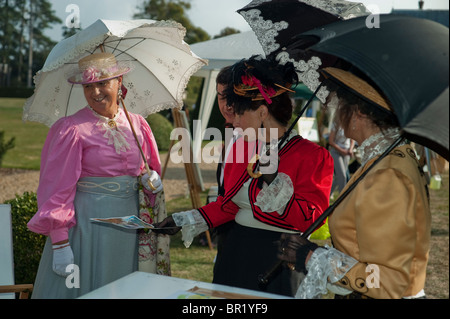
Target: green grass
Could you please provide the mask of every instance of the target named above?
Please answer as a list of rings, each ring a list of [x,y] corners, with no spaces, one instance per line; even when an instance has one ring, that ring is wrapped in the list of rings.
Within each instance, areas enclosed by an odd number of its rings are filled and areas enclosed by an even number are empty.
[[[2,163],[2,167],[36,170],[40,170],[40,159],[41,151],[47,135],[49,128],[43,124],[32,122],[22,122],[23,105],[27,99],[13,98],[0,98],[0,130],[5,132],[5,141],[8,141],[11,137],[15,137],[15,147],[7,152]],[[197,238],[188,250],[185,248],[181,240],[181,234],[177,234],[171,238],[171,255],[172,275],[176,277],[210,282],[212,279],[212,268],[216,250],[211,250],[207,247],[201,245]],[[186,198],[182,197],[166,203],[166,207],[169,214],[175,212],[192,209],[190,198]],[[206,192],[201,195],[202,202],[206,202]]]
[[[212,282],[213,274],[214,259],[217,252],[215,248],[211,250],[208,246],[201,245],[199,237],[197,237],[189,248],[185,247],[181,239],[181,231],[179,233],[171,237],[170,253],[171,259],[172,276],[180,278],[203,281],[204,282]],[[191,201],[189,197],[180,197],[167,202],[166,205],[166,210],[168,215],[173,213],[192,209]],[[200,194],[201,202],[206,203],[207,190]]]
[[[15,147],[7,151],[2,163],[2,167],[9,168],[15,168],[35,170],[39,170],[40,166],[40,158],[42,147],[45,141],[49,128],[43,124],[32,122],[23,122],[22,119],[23,106],[26,100],[21,98],[0,98],[0,131],[5,131],[5,141],[8,141],[10,138],[15,137]]]
[[[22,108],[26,99],[0,98],[0,131],[5,131],[5,140],[9,140],[13,135],[16,139],[16,146],[6,153],[2,167],[38,170],[40,166],[40,154],[49,128],[42,124],[30,122],[22,123]],[[431,234],[432,240],[429,265],[427,271],[426,291],[429,298],[449,299],[449,266],[448,262],[449,250],[449,177],[448,172],[443,175],[442,188],[438,190],[430,190],[432,218],[432,229]],[[213,261],[216,254],[216,249],[211,250],[206,246],[200,245],[198,237],[187,250],[181,240],[181,232],[171,238],[171,260],[172,276],[182,278],[207,282],[212,282]],[[166,208],[169,215],[174,212],[178,212],[191,209],[192,205],[189,197],[182,197],[166,202]],[[206,203],[206,191],[201,196],[201,202]],[[325,241],[317,241],[320,245],[330,244],[329,239]]]

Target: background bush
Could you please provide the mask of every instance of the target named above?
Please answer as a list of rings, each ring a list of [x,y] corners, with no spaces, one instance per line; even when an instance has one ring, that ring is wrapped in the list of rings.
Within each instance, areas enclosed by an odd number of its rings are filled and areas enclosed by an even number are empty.
[[[11,206],[13,241],[14,264],[15,284],[33,284],[36,276],[42,251],[46,240],[46,236],[40,235],[30,231],[27,227],[28,221],[33,217],[37,210],[37,198],[35,193],[25,192],[22,196],[16,195],[16,198],[5,202],[6,204],[10,204]]]
[[[155,137],[156,142],[158,146],[158,151],[168,151],[170,146],[170,136],[172,129],[173,131],[173,126],[171,122],[165,117],[159,113],[148,115],[147,120],[149,124]]]

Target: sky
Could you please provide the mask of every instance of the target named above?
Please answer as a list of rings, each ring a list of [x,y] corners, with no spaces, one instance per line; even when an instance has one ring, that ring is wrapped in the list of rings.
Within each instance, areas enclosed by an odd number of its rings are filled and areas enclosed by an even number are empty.
[[[54,25],[53,29],[46,30],[46,34],[54,40],[58,41],[62,39],[62,26],[70,15],[76,14],[73,8],[79,9],[79,15],[81,22],[81,27],[86,28],[98,19],[121,20],[125,20],[132,19],[133,14],[137,12],[136,8],[144,2],[143,0],[61,0],[49,0],[55,13],[64,23],[60,25]],[[191,4],[191,9],[186,12],[188,16],[194,25],[203,29],[212,37],[220,33],[220,31],[227,27],[232,27],[242,32],[250,30],[250,28],[243,18],[236,11],[248,4],[251,0],[190,0]],[[418,9],[418,0],[356,0],[364,4],[371,10],[375,7],[380,13],[388,13],[393,9]],[[449,9],[449,0],[425,0],[424,9]]]

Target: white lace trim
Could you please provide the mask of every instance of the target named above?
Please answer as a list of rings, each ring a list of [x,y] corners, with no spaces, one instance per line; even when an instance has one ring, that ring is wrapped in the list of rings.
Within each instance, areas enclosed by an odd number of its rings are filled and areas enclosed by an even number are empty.
[[[289,176],[283,173],[279,173],[269,186],[265,183],[264,183],[261,191],[257,194],[255,205],[259,207],[262,211],[267,213],[276,211],[280,215],[282,215],[285,207],[291,198],[294,192],[294,189],[292,181]]]
[[[66,46],[73,40],[62,40],[50,53],[46,61],[51,61],[49,64],[45,63],[41,71],[46,72],[54,70],[63,66],[64,64],[72,62],[87,52],[90,52],[104,42],[106,38],[110,37],[123,38],[132,30],[148,26],[155,27],[167,27],[178,28],[182,40],[186,33],[185,28],[180,24],[174,21],[138,20],[100,20],[95,23],[102,23],[103,26],[99,25],[98,28],[102,27],[106,32],[86,42],[78,41],[76,42],[77,46],[69,50]]]
[[[105,132],[103,136],[108,140],[107,144],[109,145],[113,144],[117,154],[132,149],[127,141],[125,133],[122,127],[125,126],[125,121],[121,116],[121,110],[119,109],[116,115],[111,119],[107,117],[103,116],[99,114],[93,109],[89,105],[89,108],[95,116],[99,119],[95,125]]]
[[[316,8],[327,12],[340,17],[341,19],[345,20],[361,16],[365,16],[371,14],[364,5],[360,3],[355,3],[349,1],[345,2],[341,0],[300,0],[298,1],[312,6]]]
[[[273,0],[254,0],[239,12],[245,19],[257,36],[266,56],[280,49],[280,44],[275,41],[280,31],[287,29],[290,24],[286,21],[274,22],[270,20],[265,20],[261,14],[261,10],[252,8]],[[345,2],[338,0],[299,0],[300,3],[304,3],[311,6],[339,17],[344,20],[371,14],[362,3]],[[288,52],[284,51],[279,53],[276,58],[284,65],[287,61],[293,62],[301,81],[313,92],[320,86],[318,69],[322,63],[318,57],[313,57],[308,61],[301,60],[296,61],[290,57]],[[325,87],[321,87],[316,95],[319,100],[324,103],[329,92]]]
[[[251,9],[251,10],[239,12],[252,28],[261,44],[266,56],[279,49],[281,45],[276,42],[275,37],[279,34],[278,32],[287,28],[288,27],[288,23],[284,21],[274,23],[270,20],[264,20],[261,16],[261,11],[257,9]],[[278,54],[276,58],[280,64],[286,64],[286,62],[292,62],[296,68],[299,78],[310,90],[314,92],[320,84],[318,80],[320,75],[318,69],[322,63],[319,57],[313,57],[308,61],[296,61],[290,57],[288,52],[284,51]],[[324,103],[328,92],[325,88],[321,88],[317,94],[317,98]]]
[[[391,128],[384,131],[385,132],[380,132],[371,136],[367,139],[358,147],[358,151],[361,156],[361,165],[363,166],[371,159],[382,154],[399,138],[401,133],[399,128]],[[398,145],[400,146],[406,144],[406,142],[403,142]]]
[[[282,21],[273,23],[271,20],[264,20],[261,15],[261,11],[257,9],[250,9],[252,10],[244,11],[240,12],[240,13],[252,28],[261,44],[266,56],[280,48],[280,44],[275,41],[275,37],[278,36],[278,32],[282,30],[287,29],[289,25],[286,21]]]
[[[269,186],[264,181],[262,190],[259,193],[254,204],[261,208],[262,212],[277,212],[281,215],[283,212],[286,205],[292,196],[294,191],[293,183],[289,176],[280,172],[277,175]],[[271,174],[276,172],[278,168],[278,151],[279,151],[278,147],[279,139],[274,139],[268,144],[264,144],[261,149],[261,157],[260,161],[263,162],[270,161],[270,166],[260,166],[261,173],[266,174]],[[296,130],[292,129],[288,136],[281,146],[281,149],[289,140],[298,135]],[[270,150],[270,156],[265,155],[268,150]]]
[[[327,293],[327,287],[329,283],[337,283],[358,261],[351,257],[333,248],[327,247],[325,248],[317,248],[306,265],[307,275],[300,285],[296,293],[295,298],[302,299],[311,299],[320,297],[320,295]],[[345,292],[341,290],[342,294]]]
[[[201,214],[195,209],[191,210],[172,214],[172,218],[177,226],[182,227],[182,240],[186,248],[189,248],[192,243],[194,238],[198,235],[204,232],[209,229],[207,224]]]
[[[157,36],[162,39],[169,39],[178,38],[178,42],[173,40],[169,42],[181,50],[194,56],[197,60],[187,69],[180,70],[182,63],[176,59],[169,61],[161,61],[161,67],[165,67],[171,80],[178,79],[177,74],[182,74],[183,78],[177,83],[176,90],[172,94],[175,98],[167,98],[162,102],[155,102],[163,99],[156,98],[157,93],[139,83],[133,83],[136,71],[128,74],[124,79],[124,84],[128,90],[126,102],[131,112],[139,114],[145,118],[149,115],[166,109],[179,108],[183,107],[183,96],[191,76],[195,74],[200,68],[207,64],[207,61],[200,58],[191,51],[189,45],[183,41],[186,31],[181,24],[171,21],[138,20],[122,21],[114,21],[102,20],[101,22],[105,25],[104,29],[111,28],[107,35],[112,37],[110,39],[118,41],[130,31],[148,26],[156,29]],[[68,49],[69,42],[61,41],[52,51],[47,59],[48,63],[34,76],[35,90],[33,96],[26,101],[23,114],[23,121],[36,121],[50,126],[65,114],[68,102],[60,102],[60,96],[62,90],[61,81],[56,81],[55,84],[50,84],[54,78],[54,72],[65,72],[68,67],[67,63],[75,63],[87,51],[91,51],[104,41],[105,36],[93,37],[85,42],[77,41],[82,43]],[[70,95],[70,100],[83,98],[79,93]],[[176,29],[174,33],[167,30],[169,28]],[[79,109],[71,110],[72,115]],[[97,29],[103,29],[100,24]],[[39,94],[43,89],[45,93]]]
[[[278,53],[276,58],[280,64],[284,64],[288,62],[292,62],[296,70],[300,81],[304,83],[312,92],[315,92],[321,83],[319,80],[320,76],[318,71],[322,63],[319,57],[312,57],[307,61],[301,60],[297,61],[290,57],[289,53],[285,51]],[[329,93],[325,86],[322,86],[317,93],[316,96],[322,103],[326,103],[326,98]]]

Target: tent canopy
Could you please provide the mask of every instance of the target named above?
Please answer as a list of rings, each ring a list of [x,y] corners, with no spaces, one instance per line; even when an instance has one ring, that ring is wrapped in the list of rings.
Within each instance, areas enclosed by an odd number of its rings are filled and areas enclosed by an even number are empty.
[[[194,76],[205,77],[205,83],[203,88],[199,114],[199,119],[201,123],[202,132],[205,132],[216,97],[216,76],[223,67],[231,65],[244,58],[248,58],[256,54],[264,55],[263,50],[256,36],[253,31],[248,31],[198,43],[191,45],[191,50],[200,57],[209,60],[208,65],[202,67]],[[295,98],[309,99],[313,94],[304,84],[299,83],[295,89]]]
[[[256,36],[252,30],[247,32],[239,33],[190,45],[192,51],[202,58],[210,60],[208,65],[201,68],[194,76],[205,77],[200,106],[199,115],[200,125],[196,126],[202,132],[195,132],[193,136],[204,136],[198,133],[205,132],[209,120],[216,96],[216,76],[223,67],[231,65],[244,58],[248,58],[256,54],[264,55],[263,50]]]
[[[209,60],[209,64],[203,67],[199,72],[207,70],[219,70],[224,67],[232,64],[244,58],[247,58],[255,54],[264,54],[261,46],[256,36],[253,31],[246,31],[248,32],[239,33],[219,38],[197,43],[191,45],[191,50],[201,57]]]

